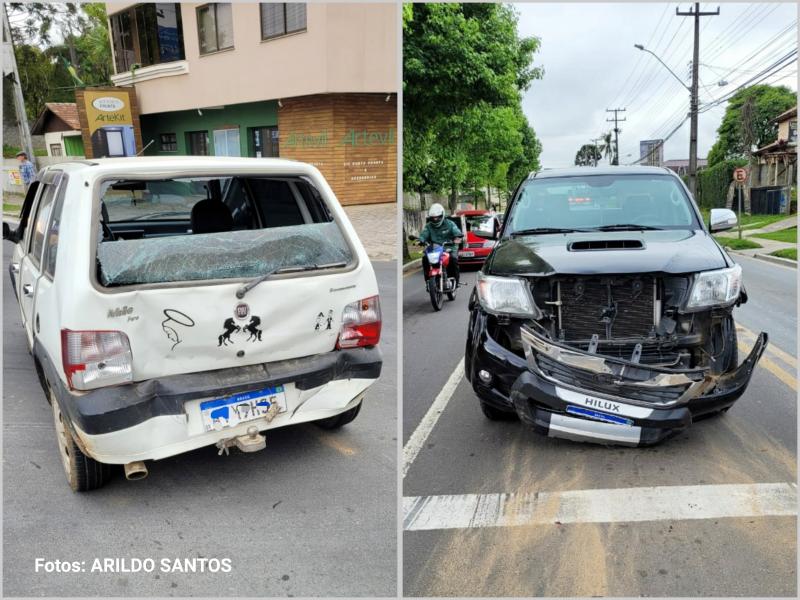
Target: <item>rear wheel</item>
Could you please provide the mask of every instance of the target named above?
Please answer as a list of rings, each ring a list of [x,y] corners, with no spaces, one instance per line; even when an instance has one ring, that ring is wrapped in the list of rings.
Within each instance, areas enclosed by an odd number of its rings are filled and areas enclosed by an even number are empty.
[[[328,418],[315,421],[314,423],[321,428],[329,430],[337,429],[351,422],[356,418],[360,411],[362,403],[360,402],[356,406],[340,414]]]
[[[90,491],[102,487],[110,478],[112,474],[112,466],[97,461],[83,453],[74,441],[67,421],[68,417],[62,414],[57,401],[50,391],[50,400],[52,407],[59,453],[69,485],[73,491]]]
[[[434,311],[440,311],[443,304],[443,294],[440,289],[440,276],[436,276],[438,277],[432,278],[428,282],[428,287],[430,298]]]

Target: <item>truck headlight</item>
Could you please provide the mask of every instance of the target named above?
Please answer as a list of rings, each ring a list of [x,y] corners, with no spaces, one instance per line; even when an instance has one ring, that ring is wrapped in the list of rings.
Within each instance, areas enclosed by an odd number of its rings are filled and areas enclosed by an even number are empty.
[[[708,307],[729,304],[733,302],[739,297],[742,283],[742,271],[741,266],[737,264],[730,268],[712,271],[701,272],[694,275],[694,281],[686,308],[695,308]]]
[[[513,277],[500,277],[485,275],[479,271],[477,279],[477,289],[479,301],[487,313],[534,318],[540,318],[541,314],[533,301],[528,285],[525,280]]]

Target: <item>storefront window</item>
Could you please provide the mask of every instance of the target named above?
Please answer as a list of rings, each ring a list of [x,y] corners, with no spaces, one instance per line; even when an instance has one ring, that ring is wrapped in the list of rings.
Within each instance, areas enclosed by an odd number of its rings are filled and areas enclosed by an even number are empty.
[[[117,73],[129,71],[134,64],[145,66],[185,59],[184,54],[180,5],[176,4],[156,3],[158,4],[141,4],[122,12],[110,16],[116,69]]]
[[[175,133],[165,133],[160,135],[160,141],[161,151],[168,152],[173,152],[177,151],[177,137]]]
[[[797,120],[789,122],[789,136],[788,142],[797,142]]]
[[[277,127],[259,127],[251,129],[251,138],[254,152],[256,157],[260,158],[265,157],[279,157],[279,133]]]
[[[203,5],[197,9],[198,33],[201,54],[206,54],[233,47],[232,9],[230,4],[221,3]]]
[[[241,156],[240,145],[239,128],[234,129],[228,129],[216,130],[213,132],[214,138],[214,152],[215,156]]]
[[[186,133],[188,152],[191,155],[208,155],[208,131],[195,131]]]
[[[306,3],[261,3],[261,25],[262,39],[268,39],[300,31],[306,30]]]

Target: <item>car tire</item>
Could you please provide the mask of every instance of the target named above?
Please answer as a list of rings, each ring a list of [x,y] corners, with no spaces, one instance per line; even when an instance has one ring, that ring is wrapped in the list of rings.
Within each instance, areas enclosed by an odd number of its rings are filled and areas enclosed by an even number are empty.
[[[323,429],[330,430],[338,429],[351,422],[357,417],[360,411],[362,404],[360,401],[359,404],[348,410],[335,416],[315,421],[314,422],[317,426]]]
[[[516,413],[502,410],[495,407],[482,400],[480,402],[481,410],[486,418],[492,421],[512,421],[518,418]]]
[[[73,491],[81,492],[94,490],[100,488],[108,482],[112,475],[112,466],[95,460],[82,452],[75,442],[70,429],[66,416],[61,413],[58,403],[51,391],[50,400],[52,406],[56,433],[56,438],[59,448],[59,453],[68,483]]]

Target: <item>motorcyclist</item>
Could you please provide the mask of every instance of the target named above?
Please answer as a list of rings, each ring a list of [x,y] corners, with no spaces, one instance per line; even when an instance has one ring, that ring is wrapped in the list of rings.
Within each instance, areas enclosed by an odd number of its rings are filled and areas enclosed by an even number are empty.
[[[463,235],[459,228],[452,220],[445,218],[444,206],[435,202],[428,210],[428,221],[419,236],[420,243],[424,244],[433,243],[442,245],[450,257],[448,268],[448,277],[453,277],[458,285],[459,280],[459,272],[457,254],[457,247]],[[423,271],[427,282],[429,265],[427,257],[424,252],[422,257]]]

